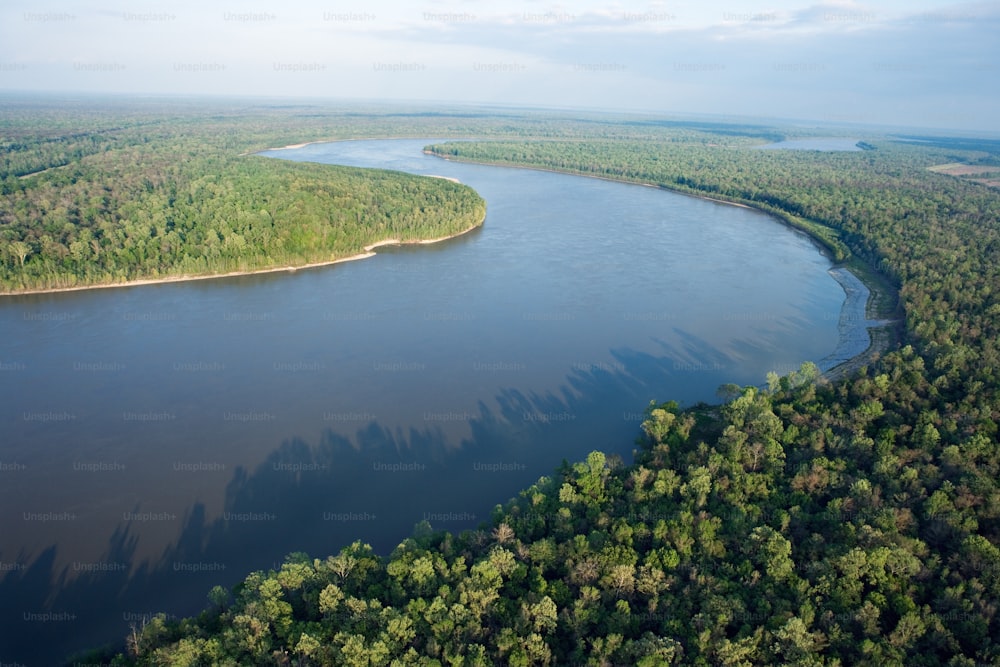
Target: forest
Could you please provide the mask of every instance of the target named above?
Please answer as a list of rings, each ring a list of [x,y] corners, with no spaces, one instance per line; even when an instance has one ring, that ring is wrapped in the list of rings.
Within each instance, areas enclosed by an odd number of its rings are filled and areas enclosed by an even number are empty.
[[[755,146],[804,131],[605,116],[575,119],[552,114],[360,114],[361,120],[346,115],[255,111],[202,124],[247,128],[243,134],[220,133],[214,151],[188,148],[195,163],[225,165],[236,182],[253,183],[256,161],[232,162],[237,154],[283,143],[349,135],[482,137],[486,141],[438,143],[430,149],[443,157],[546,169],[643,183],[760,208],[811,234],[834,257],[893,287],[899,304],[881,304],[903,317],[899,344],[856,372],[831,382],[809,363],[785,377],[769,375],[762,387],[723,385],[719,404],[680,409],[669,397],[648,406],[631,462],[593,451],[584,461],[566,463],[497,509],[477,530],[452,535],[423,522],[388,556],[358,542],[333,555],[292,553],[279,568],[250,574],[232,590],[212,588],[200,616],[177,620],[159,616],[133,626],[123,644],[78,659],[120,665],[849,665],[1000,665],[1000,451],[997,446],[1000,391],[1000,190],[927,170],[943,162],[988,163],[998,157],[995,146],[970,140],[915,143],[878,132],[861,135],[869,150],[852,152],[760,151]],[[10,157],[20,170],[58,164],[51,142]],[[307,188],[310,166],[266,176],[301,180]],[[48,179],[78,168],[71,165],[28,178]],[[643,277],[635,289],[669,289]],[[72,137],[68,143],[86,153],[95,146]],[[162,170],[178,169],[170,155],[162,155]],[[15,201],[40,201],[14,188]],[[155,132],[174,132],[166,120]]]
[[[89,132],[69,131],[60,124],[41,123],[37,117],[15,119],[0,145],[0,293],[121,283],[137,280],[243,272],[329,261],[357,254],[366,246],[392,237],[404,242],[453,235],[483,223],[486,203],[468,187],[442,180],[384,171],[291,163],[223,149],[240,127],[235,121],[149,119],[141,116],[125,123]],[[38,124],[64,132],[53,136],[30,131]],[[84,117],[77,122],[110,124],[109,119]]]

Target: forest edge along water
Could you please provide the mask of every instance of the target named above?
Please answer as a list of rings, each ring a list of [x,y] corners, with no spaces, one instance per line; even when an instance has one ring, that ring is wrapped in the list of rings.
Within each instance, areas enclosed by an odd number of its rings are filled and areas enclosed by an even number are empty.
[[[352,535],[387,551],[422,516],[447,529],[487,519],[489,506],[506,498],[566,458],[574,461],[582,455],[567,443],[606,448],[624,456],[650,394],[693,398],[646,380],[670,375],[706,385],[729,371],[713,342],[688,338],[670,347],[639,348],[622,332],[634,328],[655,336],[687,325],[668,320],[646,321],[674,306],[677,318],[698,310],[698,305],[663,298],[686,294],[685,276],[668,274],[663,263],[689,259],[695,269],[704,261],[694,246],[675,257],[662,251],[678,250],[678,242],[663,245],[662,230],[677,204],[694,201],[616,183],[592,184],[554,173],[527,206],[515,213],[522,218],[557,191],[572,197],[592,192],[593,203],[613,193],[619,207],[603,214],[614,216],[638,200],[664,206],[645,221],[647,233],[660,235],[656,262],[639,271],[669,282],[670,290],[653,301],[626,293],[636,278],[628,272],[651,258],[638,243],[630,224],[619,223],[620,233],[630,232],[630,243],[592,243],[605,225],[592,225],[579,233],[581,209],[559,205],[546,217],[505,227],[501,197],[489,198],[500,210],[489,233],[456,238],[454,242],[426,248],[398,245],[379,259],[340,271],[311,271],[306,274],[249,276],[113,292],[37,295],[3,301],[21,328],[4,358],[24,359],[26,368],[51,367],[45,398],[58,407],[72,382],[77,392],[119,412],[105,416],[90,405],[73,411],[74,421],[62,423],[38,404],[23,418],[16,395],[10,411],[20,423],[13,440],[31,448],[12,454],[29,471],[10,481],[18,484],[53,467],[53,484],[62,497],[76,486],[100,481],[101,488],[83,490],[98,503],[136,497],[139,505],[119,508],[116,519],[128,517],[113,536],[111,552],[83,553],[73,543],[55,542],[47,558],[38,558],[37,541],[25,540],[24,570],[9,574],[2,590],[20,590],[21,600],[38,601],[25,586],[60,577],[70,593],[47,591],[60,603],[52,612],[74,608],[78,599],[96,600],[117,589],[132,611],[148,608],[138,600],[154,600],[169,613],[182,613],[178,600],[197,603],[213,583],[233,584],[234,578],[261,566],[252,554],[271,548],[285,552],[299,547],[316,554],[330,553]],[[550,352],[544,339],[564,315],[571,319],[579,306],[590,311],[593,289],[601,296],[600,283],[582,282],[584,294],[574,294],[574,287],[589,274],[623,270],[626,274],[609,290],[602,314],[610,322],[593,324],[618,333],[598,344],[612,348],[607,359],[576,349],[566,355],[568,375],[557,368],[553,374],[585,399],[565,394],[531,375]],[[726,256],[765,228],[767,262],[757,266],[751,257],[747,271],[777,271],[784,248],[809,260],[797,265],[810,281],[825,282],[815,272],[826,264],[812,246],[762,217],[762,228],[755,213],[738,213],[734,230],[728,223],[727,208],[698,204],[699,223],[719,219],[727,223],[699,227],[737,243],[726,247]],[[376,353],[373,377],[400,387],[391,397],[378,386],[352,382],[363,342],[343,338],[343,333],[369,327],[372,335],[429,340],[443,349],[423,358],[410,351]],[[435,405],[416,393],[450,375],[446,357],[462,355],[471,395],[500,400],[500,407],[481,411],[475,402]],[[771,294],[758,301],[729,303],[727,330],[770,328],[773,322],[747,310],[780,306],[781,297]],[[393,523],[385,507],[373,495],[351,491],[351,481],[368,484],[370,476],[376,484],[389,481],[396,489],[388,500],[414,507],[418,514]],[[538,267],[554,300],[530,302],[538,276],[519,286],[520,259]],[[415,403],[398,409],[410,413],[430,451],[420,449],[420,440],[392,420],[391,405],[405,399]],[[500,170],[493,177],[512,194],[524,194],[529,180],[515,170]],[[472,289],[440,294],[439,284],[461,287],[485,264],[494,264],[494,276]],[[385,304],[376,293],[355,293],[363,284],[381,280],[387,295],[415,282],[417,288]],[[554,349],[570,347],[592,323],[578,319],[562,329]],[[426,488],[433,475],[454,488],[448,501],[436,504],[427,499]],[[462,327],[465,321],[477,323],[473,334],[437,339],[438,321]],[[297,418],[303,409],[265,402],[269,396],[318,406],[311,420]],[[202,487],[212,475],[227,486],[225,503],[212,499]],[[814,320],[832,319],[839,303],[831,297],[811,311]],[[493,335],[511,328],[533,351],[522,352]],[[18,529],[25,534],[49,534],[60,526],[24,520]],[[92,529],[88,515],[77,509],[80,519],[65,526],[88,530],[98,543],[104,532]],[[242,368],[266,352],[276,361],[262,373]],[[462,319],[466,302],[490,291],[482,310]],[[176,418],[159,425],[145,419],[151,404]],[[75,315],[60,333],[41,315]],[[177,508],[167,505],[164,474],[169,478],[170,494],[193,499]],[[488,238],[495,238],[477,260],[455,263]],[[726,271],[733,264],[731,256],[710,257],[707,266]],[[157,531],[170,538],[162,560],[154,548]],[[407,370],[421,364],[439,373],[424,380]],[[122,635],[121,612],[107,620],[115,637]],[[373,393],[380,401],[352,405],[347,398]],[[408,319],[390,320],[384,309],[407,309]],[[371,424],[341,428],[357,412]],[[512,320],[498,327],[489,319],[497,309]],[[145,322],[176,308],[161,328]],[[320,440],[313,430],[317,423],[336,432]],[[370,534],[376,521],[365,518],[378,516],[378,530],[389,536],[377,541]],[[748,345],[737,350],[743,358],[753,357],[760,349]],[[531,238],[531,257],[512,242]],[[183,540],[174,543],[173,525],[183,521]],[[21,555],[5,549],[4,561],[21,564]],[[128,471],[123,475],[102,472],[105,463]],[[314,508],[317,518],[295,518],[304,508]],[[32,517],[46,508],[37,502],[25,508]],[[472,431],[472,436],[453,436],[457,424]],[[60,367],[73,369],[64,382],[54,370]],[[422,474],[407,472],[416,463],[432,470]],[[113,490],[115,498],[102,498],[113,485],[138,488]],[[602,430],[593,428],[594,419],[614,422]],[[53,335],[68,339],[63,348],[47,339]],[[485,512],[461,494],[484,500]],[[370,448],[354,462],[353,447]],[[319,421],[319,409],[340,409]],[[578,236],[573,247],[562,246],[566,236]],[[824,287],[824,295],[835,297],[836,285]],[[133,571],[102,571],[106,567],[130,567]],[[696,395],[711,396],[718,382]],[[658,312],[646,312],[649,303],[660,303]],[[207,569],[221,563],[229,566],[224,572]],[[89,636],[101,636],[106,630],[94,627]],[[87,333],[83,342],[73,338],[76,331]],[[68,557],[71,562],[67,571],[58,564]],[[309,358],[310,350],[322,350],[322,356]],[[573,253],[578,247],[588,251],[582,258]],[[548,231],[540,244],[535,231]],[[191,536],[205,535],[202,547]],[[733,281],[727,274],[708,279]],[[176,518],[158,521],[164,511]],[[69,627],[80,633],[83,620]],[[57,628],[38,626],[43,635]],[[581,188],[574,196],[566,190],[569,186]],[[552,228],[570,220],[572,227]],[[369,343],[376,350],[382,337]],[[108,425],[94,418],[108,417]]]
[[[899,338],[898,326],[901,320],[893,318],[885,305],[896,300],[888,293],[892,288],[886,281],[878,279],[873,270],[860,270],[857,261],[842,268],[853,273],[867,291],[863,328],[868,332],[869,344],[865,350],[825,371],[824,375],[831,379],[842,377],[865,365],[891,347]],[[485,220],[485,213],[480,222],[453,234],[427,239],[404,241],[394,238],[386,239],[365,245],[361,252],[324,261],[213,274],[169,276],[112,283],[0,292],[0,296],[10,296],[67,292],[229,278],[248,275],[291,272],[323,267],[372,257],[376,248],[394,245],[422,245],[440,242],[461,236],[481,226]],[[465,159],[443,155],[432,150],[428,146],[422,152],[440,159],[510,168],[526,169],[580,176],[622,183],[638,183],[629,180],[542,167]],[[837,140],[828,145],[822,141],[796,140],[757,147],[772,150],[797,150],[801,148],[815,150],[848,150],[847,145],[855,140]],[[647,187],[664,189],[704,200],[740,207],[762,210],[752,204],[667,187],[662,184],[637,182]],[[242,154],[241,157],[281,151],[292,151],[314,145],[355,140],[346,139],[334,141],[308,141]],[[830,254],[829,249],[822,240],[782,218],[764,210],[772,218],[813,239],[822,252]],[[456,178],[431,174],[422,176],[460,183]],[[844,287],[846,293],[849,287],[836,275],[832,274]]]
[[[363,252],[327,261],[306,263],[305,264],[203,275],[188,276],[184,275],[150,279],[140,279],[126,282],[45,289],[32,289],[13,292],[1,292],[0,297],[81,291],[99,289],[120,288],[236,277],[263,274],[290,272],[330,266],[342,263],[366,259],[375,255],[375,249],[386,246],[397,245],[427,245],[452,239],[467,233],[481,226],[483,221],[454,234],[428,239],[405,241],[398,239],[387,239],[363,246]]]
[[[0,495],[0,621],[13,630],[0,638],[0,663],[54,664],[55,649],[115,641],[157,611],[178,619],[212,603],[199,618],[141,633],[150,643],[139,662],[189,655],[207,635],[218,636],[225,658],[205,644],[198,661],[248,663],[272,648],[309,655],[318,642],[328,664],[346,663],[348,632],[374,637],[399,615],[421,629],[414,649],[450,659],[472,642],[433,644],[418,599],[436,591],[463,610],[474,572],[517,572],[487,624],[465,623],[466,636],[482,637],[489,663],[505,662],[504,636],[517,639],[547,585],[545,648],[560,665],[595,659],[631,665],[658,652],[708,662],[736,644],[751,663],[772,664],[804,653],[839,662],[992,662],[996,655],[996,524],[988,502],[995,489],[996,365],[995,253],[999,199],[988,188],[927,172],[925,166],[949,161],[942,153],[874,139],[869,151],[835,155],[749,150],[752,139],[717,137],[650,146],[621,144],[618,129],[604,151],[576,143],[580,163],[728,196],[744,196],[819,221],[896,283],[906,312],[905,344],[844,382],[813,382],[813,371],[753,387],[767,369],[784,372],[795,360],[820,358],[865,317],[851,317],[865,294],[808,241],[755,212],[634,188],[547,174],[441,166],[427,157],[418,171],[458,175],[491,201],[484,229],[432,247],[384,247],[369,261],[321,270],[0,300],[0,414],[6,427]],[[391,610],[379,620],[361,611],[316,625],[332,602],[272,614],[261,650],[234,634],[281,590],[298,601],[345,577],[333,569],[357,557],[373,568],[350,592]],[[597,607],[576,565],[606,557],[650,568],[622,570],[617,582],[596,573]],[[231,152],[318,138],[305,124],[264,143],[239,142]],[[417,554],[438,576],[405,584]],[[622,618],[622,599],[665,612]],[[280,169],[247,159],[257,172],[318,173],[326,168]],[[298,158],[333,161],[336,152],[309,146]],[[689,622],[701,610],[717,633],[709,638]],[[389,156],[392,147],[376,143],[347,155]],[[354,540],[374,545],[371,558],[351,546],[325,561]],[[144,418],[177,415],[161,429]],[[790,615],[806,598],[817,612]],[[63,170],[28,179],[54,183]],[[569,148],[549,151],[547,157],[573,158]],[[597,642],[619,641],[620,651],[601,650]],[[518,497],[494,511],[488,500]]]
[[[898,296],[894,287],[872,267],[853,256],[847,261],[838,263],[830,273],[845,290],[845,303],[841,318],[847,320],[841,337],[853,337],[864,331],[869,340],[867,348],[823,371],[823,376],[832,381],[847,376],[875,360],[899,342],[901,333],[902,320],[899,316]],[[662,184],[583,173],[570,169],[561,169],[497,161],[474,159],[445,155],[427,146],[423,152],[444,160],[564,174],[637,185],[664,190],[703,200],[759,211],[796,232],[808,236],[824,254],[835,260],[828,244],[809,230],[790,223],[788,219],[748,202],[716,197]],[[764,145],[754,148],[771,150],[861,151],[855,139],[811,140],[803,139]],[[309,144],[299,144],[283,148],[300,148]],[[845,277],[842,272],[850,273],[850,278]],[[856,306],[847,313],[852,303]],[[857,303],[864,303],[859,309]]]

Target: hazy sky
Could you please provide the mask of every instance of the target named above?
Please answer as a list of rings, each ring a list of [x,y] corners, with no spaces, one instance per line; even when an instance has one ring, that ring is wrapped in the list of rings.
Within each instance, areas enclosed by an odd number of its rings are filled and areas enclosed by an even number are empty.
[[[684,0],[651,3],[581,0],[563,4],[540,1],[432,0],[409,2],[390,0],[187,0],[146,2],[139,0],[4,0],[0,13],[0,90],[245,94],[489,103],[667,112],[732,114],[1000,131],[1000,3],[957,3],[934,0],[890,0],[871,4],[782,0],[757,3]]]

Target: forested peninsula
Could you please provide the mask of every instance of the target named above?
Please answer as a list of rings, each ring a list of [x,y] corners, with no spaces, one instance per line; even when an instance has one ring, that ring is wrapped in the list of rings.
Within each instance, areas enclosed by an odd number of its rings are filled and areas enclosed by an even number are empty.
[[[481,528],[455,536],[423,523],[387,557],[358,542],[331,556],[294,554],[273,571],[252,573],[233,590],[214,588],[201,615],[177,621],[159,617],[131,628],[123,652],[96,653],[84,659],[122,665],[667,665],[975,665],[1000,663],[1000,452],[997,431],[1000,403],[1000,192],[986,185],[930,171],[929,166],[996,159],[992,145],[937,137],[915,143],[885,134],[862,134],[870,150],[840,153],[760,151],[754,147],[794,133],[771,127],[614,117],[579,119],[527,113],[364,116],[354,135],[492,137],[502,141],[436,146],[439,155],[633,180],[753,205],[809,227],[837,259],[855,259],[899,290],[900,343],[868,365],[836,381],[824,380],[810,363],[786,377],[770,376],[765,387],[720,387],[720,405],[681,409],[666,397],[648,407],[631,463],[593,451],[584,461],[566,464],[501,506]],[[350,118],[299,113],[300,133],[256,148],[348,133]],[[636,289],[671,289],[646,276],[637,277]]]
[[[0,294],[110,286],[295,268],[354,258],[387,239],[409,242],[453,236],[483,224],[486,203],[471,188],[450,181],[388,171],[289,162],[238,153],[232,143],[237,135],[245,133],[242,141],[267,139],[266,132],[237,120],[188,117],[181,122],[165,117],[147,120],[125,117],[123,126],[94,132],[45,136],[33,117],[14,118],[0,143]]]

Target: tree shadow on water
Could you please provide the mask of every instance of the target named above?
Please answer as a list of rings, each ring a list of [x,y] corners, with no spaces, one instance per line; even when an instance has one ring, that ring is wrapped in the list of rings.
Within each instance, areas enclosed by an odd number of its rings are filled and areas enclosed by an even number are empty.
[[[207,605],[206,593],[215,585],[233,586],[254,570],[277,568],[289,552],[305,552],[323,558],[360,539],[385,556],[423,520],[435,528],[459,532],[489,521],[493,509],[542,476],[552,474],[562,460],[578,461],[597,448],[629,459],[644,409],[651,399],[668,400],[670,391],[697,376],[675,360],[690,357],[692,351],[665,350],[662,357],[629,349],[612,350],[614,362],[574,368],[557,390],[539,393],[507,387],[487,403],[481,400],[473,412],[445,416],[464,422],[467,434],[456,445],[451,422],[427,420],[420,427],[392,428],[373,420],[348,435],[329,428],[313,443],[299,437],[287,438],[254,469],[236,468],[226,484],[222,513],[211,513],[203,502],[193,502],[176,521],[123,521],[112,531],[100,561],[82,569],[58,564],[73,561],[72,544],[54,544],[36,554],[21,553],[0,581],[0,621],[7,630],[0,640],[0,661],[55,665],[69,653],[110,643],[120,650],[130,626],[160,611],[172,616],[192,615]],[[168,543],[159,555],[138,560],[139,547],[144,539]],[[696,352],[706,358],[722,353],[705,348]],[[143,506],[121,508],[140,516]]]
[[[402,432],[372,422],[357,430],[351,439],[328,428],[314,444],[296,436],[285,441],[254,469],[236,468],[227,482],[222,512],[211,515],[204,503],[194,502],[176,520],[122,521],[108,538],[105,550],[96,562],[81,563],[70,541],[50,545],[39,553],[0,554],[8,565],[0,578],[0,661],[31,665],[56,665],[72,652],[110,643],[121,649],[130,624],[140,624],[158,611],[179,617],[196,613],[207,604],[206,593],[215,585],[233,586],[254,570],[278,567],[288,552],[303,551],[322,558],[358,539],[386,555],[424,519],[431,519],[437,528],[463,530],[488,519],[491,504],[512,494],[493,495],[488,484],[474,484],[466,450],[480,450],[497,441],[497,419],[484,409],[469,420],[474,434],[457,448],[447,440],[443,428],[431,425]],[[170,544],[158,556],[138,558],[141,541],[161,542],[166,536]],[[121,508],[133,516],[142,516],[145,510],[141,505]]]

